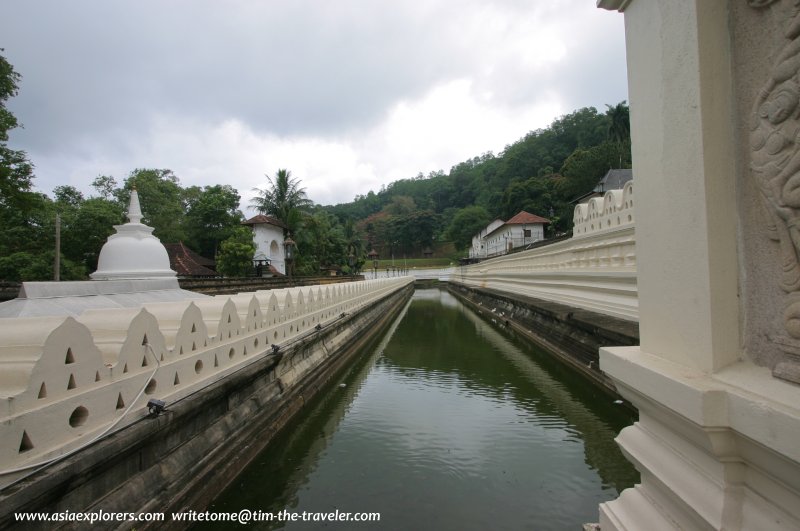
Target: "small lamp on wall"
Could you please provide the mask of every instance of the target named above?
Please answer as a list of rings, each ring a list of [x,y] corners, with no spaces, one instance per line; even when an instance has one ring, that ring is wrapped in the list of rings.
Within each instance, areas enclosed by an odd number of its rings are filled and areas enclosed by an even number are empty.
[[[291,281],[292,273],[292,265],[295,258],[295,252],[296,242],[291,239],[291,235],[289,234],[283,243],[285,250],[286,273]]]

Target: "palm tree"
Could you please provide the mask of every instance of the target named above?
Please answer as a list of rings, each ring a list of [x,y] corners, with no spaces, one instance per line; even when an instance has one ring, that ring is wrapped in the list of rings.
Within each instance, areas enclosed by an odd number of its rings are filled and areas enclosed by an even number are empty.
[[[289,228],[284,231],[295,229],[300,220],[300,212],[314,204],[307,198],[305,189],[300,187],[300,180],[291,178],[291,172],[286,169],[279,169],[276,173],[274,179],[267,176],[270,186],[264,189],[254,188],[258,195],[252,199],[251,204],[259,213],[269,215],[281,221]]]
[[[608,134],[609,140],[620,144],[630,140],[630,128],[629,107],[624,100],[614,106],[606,104],[607,110],[606,115],[609,120]]]

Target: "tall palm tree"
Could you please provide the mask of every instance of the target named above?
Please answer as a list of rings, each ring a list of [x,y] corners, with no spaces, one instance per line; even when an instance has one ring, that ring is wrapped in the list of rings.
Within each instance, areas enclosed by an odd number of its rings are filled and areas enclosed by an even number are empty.
[[[606,115],[609,120],[608,135],[610,140],[617,143],[622,143],[630,140],[630,128],[629,107],[624,100],[614,106],[606,104],[607,110]]]
[[[269,215],[283,222],[290,230],[294,229],[300,220],[300,213],[312,205],[312,201],[307,198],[305,189],[300,187],[300,180],[292,178],[289,169],[279,169],[276,173],[274,179],[268,176],[269,187],[264,189],[254,188],[258,195],[252,199],[251,204],[259,213]]]

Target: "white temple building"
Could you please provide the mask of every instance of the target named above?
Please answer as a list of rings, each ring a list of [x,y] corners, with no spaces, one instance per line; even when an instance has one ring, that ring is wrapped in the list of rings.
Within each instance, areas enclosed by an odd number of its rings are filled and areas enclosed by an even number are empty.
[[[271,267],[280,274],[285,275],[286,271],[284,242],[284,230],[287,226],[279,220],[270,216],[259,214],[243,222],[244,225],[250,226],[253,232],[253,240],[256,247],[254,259],[256,261],[268,260]]]

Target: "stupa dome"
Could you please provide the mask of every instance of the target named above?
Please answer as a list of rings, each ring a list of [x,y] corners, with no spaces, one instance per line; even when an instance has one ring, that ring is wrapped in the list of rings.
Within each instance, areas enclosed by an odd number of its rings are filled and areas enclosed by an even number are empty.
[[[123,225],[115,225],[116,234],[111,235],[101,250],[98,261],[98,270],[89,276],[94,280],[145,279],[171,277],[176,277],[176,272],[170,269],[169,257],[165,248],[158,238],[152,235],[153,228],[141,223],[142,215],[137,191],[133,189],[131,193],[128,215],[129,222]]]

